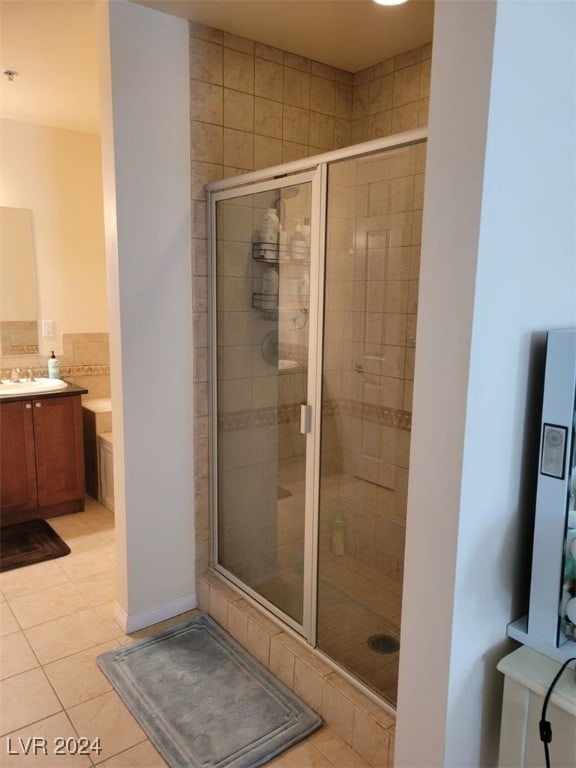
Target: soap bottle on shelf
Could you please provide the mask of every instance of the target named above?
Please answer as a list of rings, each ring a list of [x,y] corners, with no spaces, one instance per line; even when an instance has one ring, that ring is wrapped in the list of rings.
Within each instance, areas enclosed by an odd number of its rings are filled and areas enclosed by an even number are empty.
[[[290,240],[290,257],[297,260],[304,260],[308,253],[308,248],[302,226],[301,220],[298,220],[295,231]]]
[[[48,378],[55,379],[60,379],[60,369],[59,362],[55,356],[54,352],[52,349],[50,357],[48,360]]]
[[[285,255],[287,250],[287,233],[285,229],[284,230],[281,223],[279,224],[278,239],[278,243],[279,255]]]
[[[311,234],[310,218],[305,218],[301,229],[304,236],[305,242],[307,247],[310,248]]]
[[[278,295],[279,291],[279,278],[277,270],[274,267],[270,266],[265,269],[262,277],[261,300],[261,308],[264,310],[273,310],[277,308]]]
[[[278,235],[280,228],[280,224],[278,216],[274,208],[268,208],[261,221],[260,230],[260,241],[266,243],[276,243],[278,239]]]

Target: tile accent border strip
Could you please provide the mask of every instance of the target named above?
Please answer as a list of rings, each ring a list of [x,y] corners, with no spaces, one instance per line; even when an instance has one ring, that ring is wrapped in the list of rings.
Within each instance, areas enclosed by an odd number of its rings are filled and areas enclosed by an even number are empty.
[[[274,426],[280,424],[286,424],[300,419],[300,408],[299,404],[291,404],[276,407],[262,408],[233,412],[219,416],[218,422],[220,427],[225,431],[233,431],[258,427]]]
[[[12,345],[8,351],[4,354],[5,356],[20,355],[35,355],[39,353],[38,345]]]
[[[90,364],[87,365],[67,365],[61,366],[61,374],[64,376],[80,376],[103,375],[110,375],[110,365]]]
[[[63,378],[81,376],[106,375],[110,375],[110,365],[98,365],[90,364],[88,365],[60,365],[60,376]],[[47,377],[48,375],[47,367],[39,368],[33,366],[33,374],[38,377]]]
[[[410,432],[412,415],[410,412],[372,404],[343,399],[338,401],[330,401],[324,402],[322,412],[324,417],[340,415],[347,415],[374,423]],[[231,431],[284,424],[299,421],[300,417],[300,404],[290,404],[276,407],[262,408],[231,412],[227,414],[220,415],[218,421],[219,427],[226,431]]]
[[[412,414],[408,411],[390,408],[373,404],[349,400],[341,400],[336,403],[336,412],[345,414],[368,421],[381,424],[385,426],[392,427],[407,431],[411,431],[411,422]]]
[[[110,365],[60,365],[60,377],[64,379],[77,376],[110,376]],[[27,373],[29,367],[32,367],[32,372],[36,377],[45,378],[48,376],[48,369],[46,366],[40,367],[34,365],[30,366],[25,363],[21,363],[23,375]],[[2,377],[10,378],[11,369],[18,366],[12,366],[12,368],[2,368]]]

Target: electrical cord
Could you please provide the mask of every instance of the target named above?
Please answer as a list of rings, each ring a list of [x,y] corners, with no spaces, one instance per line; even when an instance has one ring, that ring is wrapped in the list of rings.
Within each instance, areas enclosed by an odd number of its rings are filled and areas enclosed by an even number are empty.
[[[552,681],[548,689],[544,699],[539,727],[540,738],[544,745],[545,761],[546,768],[550,768],[549,744],[552,742],[552,732],[551,723],[546,718],[546,713],[550,697],[556,684],[569,663],[576,661],[576,657],[572,657],[565,661]]]

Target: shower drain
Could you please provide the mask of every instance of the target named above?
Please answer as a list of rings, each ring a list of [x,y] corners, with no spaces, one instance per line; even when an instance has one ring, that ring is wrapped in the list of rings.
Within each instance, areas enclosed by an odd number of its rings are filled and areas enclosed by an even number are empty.
[[[366,642],[371,649],[379,653],[386,654],[396,653],[399,649],[399,643],[393,636],[385,634],[377,634],[369,637]]]

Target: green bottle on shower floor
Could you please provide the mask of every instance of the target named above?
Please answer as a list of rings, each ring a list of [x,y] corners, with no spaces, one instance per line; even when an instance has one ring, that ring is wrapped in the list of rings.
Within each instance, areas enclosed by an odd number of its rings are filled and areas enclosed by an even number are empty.
[[[332,536],[331,549],[333,555],[342,556],[345,551],[345,520],[341,518],[337,517],[332,520]]]

